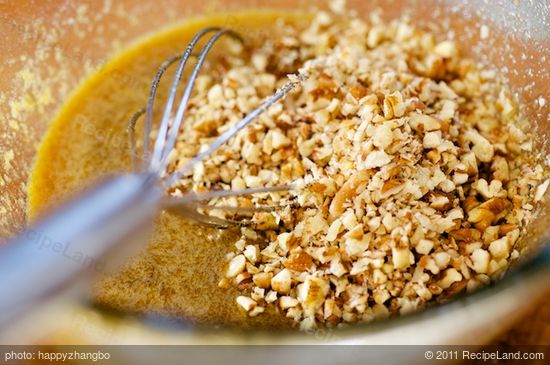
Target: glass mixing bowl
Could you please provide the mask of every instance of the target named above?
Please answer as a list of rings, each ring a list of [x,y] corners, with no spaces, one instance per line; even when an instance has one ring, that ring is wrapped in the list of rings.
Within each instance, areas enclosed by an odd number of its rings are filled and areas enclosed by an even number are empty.
[[[296,0],[192,1],[164,0],[107,0],[11,1],[0,1],[1,64],[0,83],[0,186],[1,192],[0,219],[0,241],[25,228],[25,186],[38,143],[57,109],[86,75],[101,66],[110,55],[146,35],[195,16],[253,8],[266,8],[284,10],[309,10],[312,6],[325,7],[325,1],[316,2]],[[515,269],[497,284],[472,294],[462,296],[448,304],[431,308],[418,313],[332,332],[321,330],[308,333],[288,332],[242,332],[219,329],[196,329],[172,321],[168,323],[106,312],[89,305],[85,298],[61,301],[54,306],[58,312],[39,335],[33,331],[37,341],[51,343],[107,344],[136,343],[162,344],[201,343],[266,343],[289,344],[319,343],[392,344],[485,344],[508,327],[550,290],[550,254],[545,245],[550,234],[550,203],[547,198],[539,216],[531,225],[523,243],[532,246],[533,257]],[[366,15],[379,6],[385,19],[407,14],[417,24],[438,34],[453,33],[464,53],[496,68],[505,75],[524,108],[523,112],[530,122],[535,136],[534,146],[545,156],[549,153],[550,124],[548,120],[549,98],[547,86],[550,81],[550,64],[546,58],[550,42],[548,35],[550,10],[548,3],[541,1],[452,1],[420,0],[368,1],[348,1],[349,8]],[[9,337],[13,343],[28,341],[22,332]],[[482,25],[491,30],[487,39],[479,39]],[[227,15],[225,25],[237,27]]]

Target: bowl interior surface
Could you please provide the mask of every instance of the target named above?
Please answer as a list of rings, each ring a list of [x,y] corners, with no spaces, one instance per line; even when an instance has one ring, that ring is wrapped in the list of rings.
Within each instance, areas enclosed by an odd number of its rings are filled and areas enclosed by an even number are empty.
[[[29,2],[5,1],[0,4],[1,62],[4,66],[0,78],[0,188],[2,192],[0,207],[0,243],[25,228],[26,184],[38,143],[59,107],[86,75],[102,66],[112,54],[146,35],[182,21],[189,17],[254,8],[311,10],[313,5],[319,8],[326,8],[326,2],[257,0],[192,2],[171,0],[142,1],[122,0],[114,2],[85,0],[77,1],[30,1]],[[547,33],[550,7],[547,2],[531,1],[440,1],[436,0],[410,1],[403,0],[373,1],[349,0],[347,6],[366,18],[371,12],[381,8],[382,18],[391,19],[404,15],[411,18],[413,22],[440,35],[457,39],[463,53],[493,67],[507,78],[522,107],[522,113],[529,122],[537,151],[547,157],[549,153],[550,125],[548,118],[550,100],[547,89],[550,63],[546,59],[550,43]],[[537,247],[547,240],[549,232],[550,205],[547,201],[537,218],[532,224],[523,242]],[[479,39],[482,24],[490,28],[489,39]]]

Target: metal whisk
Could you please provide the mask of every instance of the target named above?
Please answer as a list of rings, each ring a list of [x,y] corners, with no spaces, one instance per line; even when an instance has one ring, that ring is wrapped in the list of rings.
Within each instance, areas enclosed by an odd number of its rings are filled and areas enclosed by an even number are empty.
[[[210,27],[202,30],[195,35],[182,55],[175,55],[166,60],[160,67],[154,79],[151,87],[147,105],[132,116],[128,128],[128,133],[133,165],[159,176],[168,168],[168,157],[175,145],[179,131],[184,118],[197,76],[205,61],[206,57],[213,46],[222,36],[226,35],[242,42],[241,37],[232,30],[215,27]],[[218,197],[236,196],[288,190],[291,186],[280,186],[238,190],[240,191],[212,191],[200,194],[190,192],[181,198],[172,198],[162,199],[165,207],[197,222],[218,227],[225,227],[239,222],[218,218],[201,213],[196,209],[200,206],[207,207],[202,202]],[[162,181],[165,189],[171,188],[180,178],[188,173],[199,163],[218,149],[239,131],[249,124],[270,106],[278,101],[294,88],[299,81],[295,81],[287,84],[241,120],[220,136],[207,148],[190,160],[179,170],[171,174]],[[149,150],[149,142],[152,129],[153,110],[158,87],[163,75],[169,67],[179,61],[179,65],[173,80],[157,134],[152,153]],[[196,55],[197,60],[186,84],[179,104],[174,115],[174,103],[183,72],[197,43],[202,37],[211,32],[215,32],[208,41],[200,53]],[[139,167],[135,139],[135,129],[137,121],[145,115],[145,125],[143,137],[143,166]],[[215,207],[219,210],[232,210],[236,207]],[[255,211],[265,210],[267,208],[246,208]]]
[[[194,166],[214,152],[268,108],[289,93],[305,77],[301,76],[287,84],[219,137],[207,148],[188,161],[180,170],[162,177],[168,165],[168,157],[175,145],[180,127],[184,119],[195,81],[208,53],[217,41],[224,35],[240,40],[240,36],[231,30],[215,27],[210,27],[197,32],[183,54],[171,57],[159,69],[152,83],[147,106],[132,117],[128,130],[134,164],[138,166],[138,155],[135,142],[135,125],[140,117],[145,116],[142,162],[139,172],[111,177],[101,185],[81,196],[24,233],[0,250],[0,328],[7,329],[7,325],[38,306],[80,277],[82,272],[92,270],[103,272],[106,264],[116,263],[115,257],[126,258],[136,250],[128,250],[128,237],[143,232],[142,228],[151,226],[154,216],[159,209],[167,208],[203,223],[219,226],[226,226],[234,222],[200,213],[197,209],[204,202],[216,197],[262,193],[287,190],[288,186],[259,188],[236,191],[212,191],[204,193],[188,193],[181,198],[165,197],[165,192],[183,176],[191,172]],[[149,140],[153,126],[153,111],[159,83],[167,67],[180,61],[172,83],[154,144],[150,146]],[[184,70],[198,43],[203,37],[213,33],[197,56],[197,61],[191,72],[176,110],[174,106]]]

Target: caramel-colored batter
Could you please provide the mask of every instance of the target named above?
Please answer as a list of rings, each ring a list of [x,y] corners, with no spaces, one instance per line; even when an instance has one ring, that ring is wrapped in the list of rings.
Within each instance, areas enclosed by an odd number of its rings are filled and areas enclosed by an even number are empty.
[[[276,32],[274,22],[282,14],[250,12],[212,17],[190,21],[144,40],[113,58],[98,72],[86,80],[60,110],[39,148],[34,170],[28,186],[28,210],[31,220],[108,174],[129,170],[130,164],[126,128],[131,115],[146,103],[151,81],[159,65],[171,55],[182,52],[193,35],[201,28],[211,25],[226,25],[239,31],[247,42],[258,42],[270,32]],[[226,253],[230,251],[235,237],[231,231],[219,232],[199,226],[173,214],[161,213],[149,244],[141,256],[129,263],[117,274],[106,278],[99,284],[94,297],[98,304],[124,311],[140,313],[149,312],[163,313],[191,320],[198,324],[235,325],[242,327],[288,327],[291,323],[272,308],[265,315],[250,319],[234,302],[238,289],[220,289],[217,285],[223,274]],[[227,45],[221,42],[209,58],[210,63],[203,72],[214,72]],[[165,77],[165,82],[156,105],[161,109],[171,75],[170,71]]]

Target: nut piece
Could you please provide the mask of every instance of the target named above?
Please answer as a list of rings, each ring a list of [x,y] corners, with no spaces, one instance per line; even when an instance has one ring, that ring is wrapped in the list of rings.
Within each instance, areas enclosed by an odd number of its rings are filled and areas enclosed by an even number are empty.
[[[325,237],[328,242],[332,242],[335,241],[341,229],[342,223],[340,219],[336,219],[330,226]]]
[[[481,233],[480,231],[476,229],[466,228],[459,228],[461,229],[454,230],[450,232],[449,231],[449,235],[455,239],[457,241],[462,241],[468,243],[479,241],[480,241],[481,237]]]
[[[304,282],[304,283],[299,286],[298,293],[298,298],[304,310],[305,316],[313,316],[317,310],[321,307],[327,294],[329,290],[329,284],[326,280],[312,276],[308,276]]]
[[[498,180],[492,180],[489,185],[485,179],[479,179],[473,186],[485,199],[489,199],[495,197],[501,192],[502,188],[502,183]]]
[[[383,105],[383,109],[384,115],[387,120],[391,119],[395,117],[402,117],[405,111],[405,106],[402,95],[399,91],[395,91],[385,97]]]
[[[433,249],[434,245],[433,241],[424,239],[421,239],[415,248],[416,252],[423,255],[428,255],[431,250]]]
[[[284,254],[285,254],[290,250],[290,246],[293,236],[293,234],[289,232],[283,232],[277,237],[277,241]]]
[[[483,69],[473,61],[460,57],[456,41],[442,40],[404,20],[385,25],[374,17],[372,26],[351,13],[345,20],[323,11],[303,28],[290,25],[283,30],[269,33],[271,47],[260,46],[234,52],[216,67],[216,77],[202,75],[189,102],[190,127],[184,129],[168,159],[167,174],[180,168],[261,101],[290,80],[300,84],[284,101],[268,108],[254,124],[237,134],[181,179],[170,193],[177,197],[189,192],[219,191],[291,185],[293,189],[252,194],[228,194],[204,203],[210,206],[243,207],[248,209],[205,209],[209,215],[225,219],[250,221],[252,227],[241,226],[240,236],[228,256],[227,275],[218,283],[223,289],[233,285],[246,294],[236,300],[249,316],[261,315],[270,303],[305,331],[323,325],[334,329],[347,322],[368,321],[415,310],[460,292],[488,284],[521,255],[518,239],[538,212],[540,200],[548,196],[548,169],[540,163],[532,137],[522,132],[528,121],[519,117],[519,107],[495,71]],[[338,0],[331,7],[344,15],[344,0]],[[297,65],[302,65],[301,75],[284,76]]]
[[[295,307],[301,303],[295,298],[288,296],[283,296],[279,298],[279,305],[281,308],[281,309],[285,310],[289,308]]]
[[[457,56],[458,54],[458,49],[455,42],[447,40],[436,45],[433,51],[437,54],[443,57],[448,58],[452,58]]]
[[[337,217],[341,215],[345,210],[344,205],[345,202],[356,195],[356,189],[369,178],[370,174],[364,170],[360,170],[353,174],[348,181],[347,180],[334,197],[331,203],[329,210],[331,217]]]
[[[249,312],[249,316],[251,317],[255,317],[260,314],[264,312],[265,310],[265,308],[260,306],[256,306]]]
[[[414,256],[412,252],[407,248],[392,248],[392,256],[393,264],[396,269],[405,269],[414,263]]]
[[[397,194],[402,191],[405,186],[404,181],[400,179],[393,179],[386,181],[383,185],[381,191],[381,197],[382,199]]]
[[[279,149],[283,147],[285,147],[291,144],[291,140],[278,130],[274,130],[271,134],[271,144],[274,150],[275,149]]]
[[[290,291],[292,280],[291,272],[285,268],[275,275],[271,280],[271,285],[272,289],[281,294],[286,294]]]
[[[495,156],[492,164],[491,167],[493,174],[494,179],[504,182],[508,181],[509,179],[509,167],[508,163],[504,157],[500,156]]]
[[[443,121],[447,121],[451,120],[454,116],[457,108],[457,103],[451,100],[444,100],[442,103],[442,108],[439,114],[439,116]]]
[[[508,258],[510,254],[510,249],[508,241],[508,239],[506,236],[501,238],[490,243],[489,248],[490,252],[493,257],[498,259],[503,258]]]
[[[485,250],[481,248],[474,250],[471,256],[472,263],[472,267],[475,272],[479,274],[484,274],[488,272],[490,260],[490,254]]]
[[[479,161],[484,162],[491,162],[494,155],[494,148],[492,144],[484,137],[480,133],[473,129],[470,129],[466,131],[465,137],[473,143],[473,146],[472,150]]]
[[[443,269],[447,267],[450,261],[450,257],[449,253],[445,252],[438,252],[433,254],[433,256],[435,263],[439,269]]]
[[[392,159],[391,158],[390,156],[383,151],[374,151],[370,153],[369,153],[366,158],[364,164],[364,168],[367,169],[378,168],[386,165],[390,163]]]
[[[246,259],[244,255],[236,255],[229,263],[228,268],[226,272],[226,277],[231,278],[235,277],[239,274],[242,273],[245,267],[246,263]]]
[[[476,160],[476,156],[474,152],[468,152],[461,157],[461,161],[465,168],[464,172],[470,176],[472,176],[477,175],[478,171],[477,161]]]
[[[426,133],[423,140],[423,144],[424,148],[429,149],[437,148],[442,142],[441,133],[441,131],[433,131],[435,132],[430,132]]]
[[[423,131],[428,132],[442,129],[441,128],[441,123],[435,118],[428,115],[414,113],[409,116],[409,122],[412,128],[417,131]]]
[[[439,287],[443,288],[441,289],[446,289],[450,287],[453,283],[458,282],[462,280],[462,276],[456,269],[452,268],[450,268],[445,271],[442,279],[437,283]]]
[[[305,252],[301,251],[292,255],[289,259],[284,262],[284,266],[289,269],[297,271],[306,271],[313,266],[313,258]]]
[[[261,272],[254,275],[253,276],[253,283],[260,288],[265,288],[265,289],[269,288],[271,284],[272,274],[273,273]]]
[[[499,198],[491,198],[491,199],[479,205],[468,212],[468,221],[475,224],[478,229],[482,230],[486,228],[501,217],[506,214],[507,210],[511,207],[511,203],[507,199]]]
[[[258,304],[252,298],[245,296],[238,296],[236,299],[237,304],[241,306],[247,312],[253,309]]]
[[[336,257],[338,258],[333,259],[330,264],[330,272],[337,277],[340,277],[344,275],[347,271],[347,270],[340,260],[340,258]]]
[[[252,263],[256,263],[259,260],[260,254],[258,246],[253,245],[249,245],[245,248],[244,252],[244,256]]]
[[[550,179],[547,179],[541,184],[537,187],[536,192],[534,197],[534,201],[537,202],[541,201],[543,198],[547,190],[550,183]]]
[[[391,298],[391,296],[389,292],[387,290],[383,289],[375,289],[373,292],[373,298],[377,304],[381,305],[389,299]]]
[[[351,257],[355,257],[359,256],[368,249],[370,243],[369,236],[365,235],[362,239],[350,238],[346,239],[344,244],[346,253]]]
[[[393,138],[392,129],[388,122],[383,124],[377,127],[374,133],[372,138],[374,146],[378,147],[383,150],[392,144]]]

